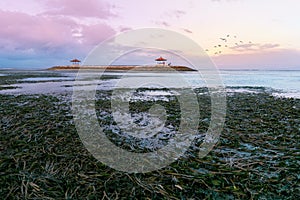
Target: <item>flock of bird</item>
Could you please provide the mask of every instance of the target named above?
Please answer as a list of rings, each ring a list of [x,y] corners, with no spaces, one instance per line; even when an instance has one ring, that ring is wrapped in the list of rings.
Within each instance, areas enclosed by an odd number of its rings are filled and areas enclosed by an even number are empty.
[[[225,48],[233,48],[234,46],[239,47],[240,45],[247,44],[247,43],[242,40],[239,40],[236,35],[229,35],[229,34],[224,37],[219,38],[223,43],[213,46],[213,48],[211,49],[207,49],[204,51],[209,52],[213,51],[215,55],[220,54],[222,54],[222,50]],[[250,42],[249,40],[248,44],[252,44],[251,40]]]

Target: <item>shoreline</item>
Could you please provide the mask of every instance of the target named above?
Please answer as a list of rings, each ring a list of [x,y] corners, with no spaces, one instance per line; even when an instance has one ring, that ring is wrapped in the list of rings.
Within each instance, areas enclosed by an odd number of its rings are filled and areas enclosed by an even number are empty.
[[[169,71],[167,72],[174,71],[197,71],[195,70],[185,66],[163,66],[159,65],[149,66],[127,65],[115,65],[105,66],[97,65],[93,66],[91,65],[75,66],[71,66],[65,65],[67,66],[53,66],[53,67],[46,69],[51,71],[70,70],[98,70],[117,71],[144,71],[142,72],[149,71],[151,72],[156,71]]]
[[[63,91],[67,90],[69,91],[72,84],[76,77],[77,70],[71,70],[73,69],[66,70],[62,69],[60,70],[26,71],[2,71],[0,78],[0,93],[5,94],[19,94],[30,93],[37,90],[41,90],[50,93],[50,91],[54,91],[56,94],[58,90]],[[240,86],[235,83],[226,83],[226,79],[223,79],[225,81],[224,85],[230,94],[235,91],[238,92],[243,92],[258,93],[264,90],[270,94],[279,98],[291,98],[300,99],[300,91],[294,88],[297,87],[296,83],[290,83],[295,85],[292,88],[278,87],[267,85],[251,84],[247,85],[242,83]],[[122,76],[122,74],[128,72],[128,71],[114,70],[116,71],[105,70],[101,71],[95,70],[88,70],[84,72],[91,73],[89,72],[97,73],[97,71],[103,73],[103,81],[114,81]],[[158,75],[158,78],[163,77],[172,78],[176,78],[176,71],[137,71],[133,70],[129,71],[133,76],[134,78],[136,73],[138,78],[140,73],[146,73],[139,78],[144,76],[148,73],[151,74]],[[179,72],[178,73],[192,77],[195,72]],[[205,87],[205,84],[199,84],[198,86],[193,88],[201,87]],[[224,76],[226,78],[226,73],[222,76]],[[191,78],[191,82],[195,79]],[[40,87],[45,89],[37,89]],[[252,80],[247,77],[249,81]],[[43,92],[37,92],[40,93],[45,93]]]

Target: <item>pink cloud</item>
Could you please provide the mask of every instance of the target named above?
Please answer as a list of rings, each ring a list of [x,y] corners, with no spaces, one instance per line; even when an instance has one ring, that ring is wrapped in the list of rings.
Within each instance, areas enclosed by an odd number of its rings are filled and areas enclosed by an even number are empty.
[[[101,41],[114,34],[116,32],[110,26],[105,23],[101,22],[95,25],[84,25],[76,23],[74,20],[66,18],[60,17],[38,16],[34,16],[23,13],[16,12],[2,11],[0,9],[0,19],[10,19],[8,20],[0,20],[0,26],[2,27],[0,30],[0,47],[3,49],[27,49],[34,48],[38,49],[53,48],[64,47],[78,45],[85,46],[98,44]]]
[[[164,13],[164,15],[170,18],[174,18],[178,19],[182,17],[182,16],[187,14],[186,13],[184,10],[180,10],[176,9],[178,10],[170,10]]]
[[[113,7],[101,0],[90,0],[87,2],[83,0],[45,0],[39,2],[39,9],[44,11],[38,12],[34,15],[17,11],[10,11],[0,10],[0,58],[4,58],[6,65],[17,66],[26,65],[31,62],[40,66],[44,61],[48,65],[61,63],[62,60],[67,60],[74,57],[84,58],[89,51],[96,45],[105,39],[115,34],[115,31],[106,20],[115,15],[111,10]],[[92,26],[88,24],[89,20],[93,22]],[[87,18],[93,18],[95,19],[85,19]]]
[[[164,21],[156,21],[155,24],[160,25],[166,27],[170,27],[170,24],[168,22]]]
[[[180,18],[182,16],[186,14],[186,12],[182,10],[176,10],[175,9],[174,14],[176,18]]]
[[[192,31],[186,28],[183,28],[184,31],[188,33],[194,33]]]
[[[266,44],[260,45],[260,49],[271,49],[281,46],[278,44],[272,44],[268,43]]]
[[[258,51],[265,50],[274,49],[278,47],[280,47],[280,45],[278,44],[269,44],[271,43],[261,44],[248,43],[246,44],[239,44],[235,46],[229,47],[229,48],[233,50],[242,52],[245,51]]]
[[[50,9],[42,14],[51,15],[59,15],[81,17],[93,17],[97,18],[106,19],[110,17],[115,16],[116,15],[111,12],[111,8],[110,4],[103,2],[105,1],[93,0],[88,0],[90,1],[82,0],[45,0],[45,6]]]
[[[2,41],[4,40],[15,46],[17,48],[26,47],[44,46],[46,45],[51,46],[64,45],[72,42],[71,32],[72,28],[79,26],[73,21],[68,19],[62,18],[52,18],[32,16],[27,14],[15,12],[3,11],[0,10],[0,19],[10,19],[8,20],[0,20],[0,26],[2,27],[0,30],[0,36]]]
[[[132,30],[132,28],[124,26],[121,26],[119,29],[120,32],[124,32],[127,31]]]
[[[86,26],[82,26],[82,32],[83,42],[87,45],[96,45],[100,43],[102,41],[106,39],[115,34],[115,30],[113,29],[108,25],[104,23],[98,23],[100,24]]]

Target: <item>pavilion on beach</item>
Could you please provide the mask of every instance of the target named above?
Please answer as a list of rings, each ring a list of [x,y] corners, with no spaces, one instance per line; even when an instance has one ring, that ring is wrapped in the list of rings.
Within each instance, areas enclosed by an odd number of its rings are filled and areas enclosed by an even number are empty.
[[[71,62],[73,66],[79,66],[79,65],[81,61],[77,59],[74,59],[69,61]]]

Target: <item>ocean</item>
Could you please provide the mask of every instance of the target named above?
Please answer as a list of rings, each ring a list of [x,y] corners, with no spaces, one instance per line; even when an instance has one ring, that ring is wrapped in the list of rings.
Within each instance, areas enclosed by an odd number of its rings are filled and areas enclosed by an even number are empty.
[[[255,93],[259,92],[263,89],[276,96],[291,98],[300,98],[300,70],[220,70],[219,72],[223,85],[225,86],[228,93],[241,92]],[[4,81],[0,82],[0,94],[53,94],[67,92],[71,92],[78,72],[58,71],[34,70],[1,70],[0,73],[1,80],[14,80],[8,85],[9,81]],[[164,81],[166,80],[171,81],[172,87],[181,87],[179,79],[184,79],[187,84],[183,87],[189,87],[194,88],[201,87],[205,87],[206,83],[204,79],[200,77],[198,73],[194,72],[171,73],[169,72],[158,73],[154,72],[135,72],[131,73],[113,72],[104,72],[106,79],[97,82],[97,89],[104,90],[113,89],[122,79],[122,82],[126,82],[130,85],[138,83],[145,83],[150,82],[159,87],[164,87]],[[93,81],[81,78],[75,84],[88,85],[94,84]]]

